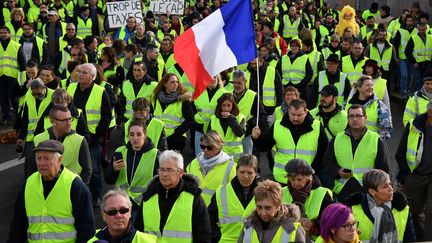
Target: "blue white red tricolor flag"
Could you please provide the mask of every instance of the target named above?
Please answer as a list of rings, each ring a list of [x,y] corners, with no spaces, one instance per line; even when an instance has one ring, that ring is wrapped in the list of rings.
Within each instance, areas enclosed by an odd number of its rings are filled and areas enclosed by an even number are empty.
[[[197,24],[192,27],[177,38],[174,45],[174,58],[186,74],[191,83],[195,88],[194,99],[198,97],[207,87],[215,75],[231,67],[246,63],[257,57],[255,42],[254,24],[251,0],[230,0],[229,2]]]

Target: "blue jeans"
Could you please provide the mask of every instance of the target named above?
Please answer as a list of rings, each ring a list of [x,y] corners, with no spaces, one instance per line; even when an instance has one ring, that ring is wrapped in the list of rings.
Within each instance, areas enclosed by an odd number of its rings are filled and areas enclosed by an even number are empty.
[[[93,168],[89,186],[92,196],[95,201],[99,199],[101,194],[102,189],[101,170],[101,148],[99,144],[94,144],[96,145],[90,145],[89,148],[91,156],[92,162],[92,168]]]
[[[403,94],[407,94],[408,92],[409,86],[411,81],[413,69],[412,64],[409,63],[408,60],[404,59],[400,59],[400,92]]]
[[[243,154],[252,154],[253,150],[253,142],[250,134],[249,136],[247,136],[243,139],[242,143],[243,147]]]
[[[195,152],[195,156],[199,156],[197,155],[202,152],[202,150],[200,146],[200,140],[201,138],[204,134],[200,132],[196,131],[195,130],[194,144]]]

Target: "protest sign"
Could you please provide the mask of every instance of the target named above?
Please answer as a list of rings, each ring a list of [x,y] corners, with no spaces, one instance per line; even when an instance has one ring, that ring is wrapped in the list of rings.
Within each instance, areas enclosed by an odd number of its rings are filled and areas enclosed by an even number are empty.
[[[143,23],[143,18],[141,8],[141,4],[140,0],[131,0],[133,1],[128,1],[108,2],[106,3],[107,7],[107,16],[110,29],[111,28],[118,28],[126,25],[126,20],[131,16],[135,18],[137,23]]]
[[[185,6],[184,0],[151,0],[150,5],[150,10],[156,14],[166,14],[179,15],[183,15]]]

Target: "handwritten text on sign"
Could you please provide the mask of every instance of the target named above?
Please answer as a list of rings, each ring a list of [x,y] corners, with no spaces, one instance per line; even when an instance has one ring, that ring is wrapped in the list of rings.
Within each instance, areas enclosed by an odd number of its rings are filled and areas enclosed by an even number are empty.
[[[135,18],[137,23],[143,22],[143,18],[141,8],[141,4],[139,0],[135,0],[131,1],[106,2],[107,8],[108,18],[109,28],[118,28],[126,25],[126,20],[131,16]]]
[[[183,15],[185,6],[184,1],[185,0],[151,0],[150,6],[150,10],[157,14],[168,14],[179,15]]]

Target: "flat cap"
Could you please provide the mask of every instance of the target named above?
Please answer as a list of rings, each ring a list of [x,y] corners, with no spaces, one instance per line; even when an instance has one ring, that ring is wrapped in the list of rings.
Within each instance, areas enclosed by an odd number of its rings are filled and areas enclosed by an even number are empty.
[[[64,152],[64,145],[60,142],[56,140],[45,140],[47,141],[40,142],[37,147],[36,146],[33,150],[33,152],[40,151],[46,151],[57,152],[61,154],[65,153]]]

